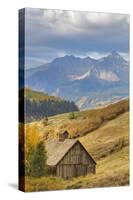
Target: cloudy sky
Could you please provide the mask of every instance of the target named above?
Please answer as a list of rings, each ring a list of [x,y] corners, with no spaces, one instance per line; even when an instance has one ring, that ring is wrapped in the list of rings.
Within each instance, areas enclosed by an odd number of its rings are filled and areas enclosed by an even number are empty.
[[[129,47],[129,16],[124,14],[113,14],[88,12],[68,11],[56,10],[36,9],[26,8],[26,15],[25,33],[26,61],[26,68],[36,67],[44,63],[52,61],[54,58],[59,57],[66,55],[73,55],[82,57],[89,56],[96,58],[107,55],[110,52],[115,50],[122,54],[124,57],[128,59]]]

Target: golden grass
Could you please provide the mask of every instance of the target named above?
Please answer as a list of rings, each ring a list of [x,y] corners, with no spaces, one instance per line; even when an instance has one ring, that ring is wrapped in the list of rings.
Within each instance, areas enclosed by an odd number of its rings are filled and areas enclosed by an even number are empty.
[[[57,100],[58,99],[59,101],[60,98],[57,98],[53,96],[50,96],[46,93],[33,90],[29,88],[24,88],[26,89],[21,89],[19,90],[20,98],[24,99],[23,98],[24,96],[30,99],[31,100],[39,101],[48,100]]]
[[[98,187],[117,186],[128,185],[129,183],[129,158],[128,160],[129,150],[127,146],[120,151],[109,156],[97,162],[97,168],[96,175],[90,175],[83,177],[76,178],[71,181],[67,186],[67,188],[89,188]]]
[[[97,129],[102,126],[107,122],[111,120],[116,118],[123,113],[127,112],[129,109],[129,100],[123,100],[123,101],[110,105],[104,108],[89,110],[84,111],[80,112],[75,112],[75,119],[69,119],[69,113],[66,113],[50,117],[48,123],[45,125],[44,126],[43,120],[31,123],[30,122],[31,126],[34,125],[36,125],[38,127],[38,131],[43,133],[44,137],[44,139],[52,138],[56,138],[60,132],[60,131],[65,130],[67,130],[69,133],[69,137],[71,138],[80,137],[85,135]]]
[[[96,171],[96,175],[90,175],[69,179],[71,180],[65,180],[60,178],[54,177],[48,177],[34,178],[26,177],[26,183],[25,188],[26,192],[31,191],[56,190],[63,189],[89,188],[99,187],[120,186],[129,185],[129,144],[128,146],[129,140],[129,112],[125,112],[125,113],[120,115],[116,118],[105,123],[98,129],[80,138],[80,140],[87,149],[94,157],[97,163]],[[64,119],[67,115],[63,115]],[[60,116],[56,116],[57,119]]]
[[[25,190],[26,192],[35,191],[54,190],[67,189],[88,188],[100,187],[115,186],[121,186],[128,185],[129,183],[129,158],[128,160],[129,151],[128,147],[124,147],[123,149],[118,152],[103,159],[97,162],[97,168],[96,173],[95,175],[91,175],[83,176],[67,180],[61,178],[53,177],[48,177],[34,178],[26,177],[25,180]]]
[[[60,178],[52,177],[42,177],[38,178],[26,177],[25,180],[25,191],[27,192],[38,191],[42,191],[46,190],[44,191],[51,190],[57,190],[64,189],[64,180]]]
[[[99,159],[102,157],[104,157],[116,151],[118,151],[129,144],[129,112],[125,112],[127,113],[122,114],[115,119],[108,122],[98,129],[80,138],[80,140],[81,142],[92,155],[95,159]]]

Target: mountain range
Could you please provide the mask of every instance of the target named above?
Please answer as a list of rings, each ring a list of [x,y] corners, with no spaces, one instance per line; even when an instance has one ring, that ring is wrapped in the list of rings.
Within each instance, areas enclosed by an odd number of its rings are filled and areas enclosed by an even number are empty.
[[[99,59],[94,59],[90,57],[80,58],[81,57],[76,57],[72,55],[67,55],[63,57],[56,58],[51,62],[40,66],[36,68],[25,70],[25,86],[32,88],[32,89],[49,93],[50,95],[59,96],[68,100],[74,101],[78,105],[80,109],[84,109],[110,103],[121,99],[129,95],[129,62],[124,59],[118,52],[114,51],[107,56]]]

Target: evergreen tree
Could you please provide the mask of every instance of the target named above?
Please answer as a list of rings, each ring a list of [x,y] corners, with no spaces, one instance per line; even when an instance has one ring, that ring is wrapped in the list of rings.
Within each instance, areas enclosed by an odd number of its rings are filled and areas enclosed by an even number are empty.
[[[46,158],[47,160],[46,152],[44,144],[44,142],[42,141],[38,143],[35,149],[33,158],[31,164],[31,176],[36,177],[40,177],[44,175],[46,175]]]
[[[77,106],[74,103],[74,102],[65,101],[65,100],[60,101],[48,100],[39,101],[31,100],[27,98],[25,98],[25,122],[30,122],[35,120],[39,120],[45,117],[46,116],[50,116],[63,113],[78,111],[79,110]],[[20,106],[23,103],[21,99],[20,102],[21,102]],[[21,117],[20,120],[21,121],[22,121]]]

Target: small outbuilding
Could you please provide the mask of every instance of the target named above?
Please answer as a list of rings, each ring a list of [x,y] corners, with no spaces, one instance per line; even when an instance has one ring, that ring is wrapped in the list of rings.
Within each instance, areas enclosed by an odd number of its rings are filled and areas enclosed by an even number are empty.
[[[96,172],[96,162],[81,143],[79,140],[75,139],[68,139],[68,135],[69,135],[67,131],[65,131],[59,134],[59,138],[55,140],[55,139],[48,141],[46,145],[47,154],[48,158],[47,160],[47,164],[49,168],[49,172],[53,175],[59,177],[66,178],[70,178],[75,177],[82,176],[93,173],[94,175]]]

